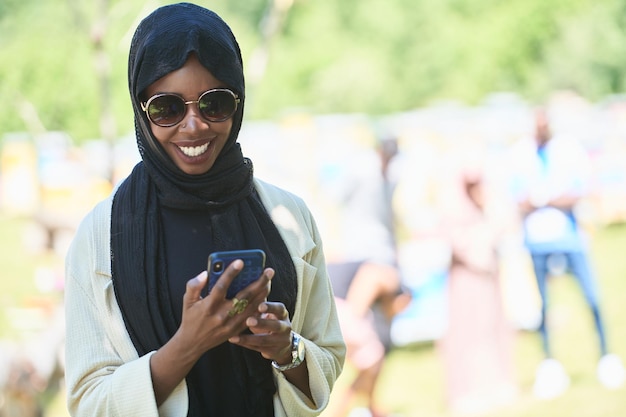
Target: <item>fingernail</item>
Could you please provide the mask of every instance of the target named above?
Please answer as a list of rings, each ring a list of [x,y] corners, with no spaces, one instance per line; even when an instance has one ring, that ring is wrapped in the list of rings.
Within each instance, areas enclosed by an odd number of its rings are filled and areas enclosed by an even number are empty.
[[[250,327],[255,326],[259,323],[258,322],[255,318],[250,317],[252,318],[248,318],[246,322],[246,325]]]
[[[237,336],[233,336],[235,337],[232,337],[228,339],[230,343],[238,343],[239,341],[239,337]]]

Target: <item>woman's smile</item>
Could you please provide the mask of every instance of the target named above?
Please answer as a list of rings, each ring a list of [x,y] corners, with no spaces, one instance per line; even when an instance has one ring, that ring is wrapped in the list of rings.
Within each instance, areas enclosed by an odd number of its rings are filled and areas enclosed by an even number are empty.
[[[205,153],[208,149],[211,142],[209,141],[203,145],[193,146],[187,146],[177,145],[179,148],[186,156],[191,157],[197,157]]]

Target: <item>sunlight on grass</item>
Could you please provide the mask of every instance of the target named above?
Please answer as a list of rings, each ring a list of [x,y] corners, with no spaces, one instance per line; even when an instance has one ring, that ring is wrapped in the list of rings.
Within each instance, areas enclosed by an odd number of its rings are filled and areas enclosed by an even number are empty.
[[[617,417],[626,416],[626,387],[613,391],[605,389],[596,378],[595,369],[599,355],[598,345],[591,315],[576,281],[568,275],[553,278],[549,283],[550,307],[550,322],[554,354],[563,364],[571,379],[571,385],[566,394],[553,400],[543,401],[534,398],[531,391],[536,367],[543,358],[538,333],[519,331],[516,336],[515,357],[516,380],[520,391],[517,401],[512,405],[481,416],[486,417]],[[393,412],[403,417],[454,417],[446,409],[444,403],[442,365],[437,354],[436,345],[424,344],[397,349],[391,352],[386,363],[377,392],[377,398]],[[623,300],[626,293],[626,257],[622,254],[626,245],[626,226],[613,226],[597,232],[594,238],[592,247],[593,259],[601,289],[609,347],[615,353],[626,359],[626,304]],[[335,402],[352,379],[353,373],[349,365],[338,382],[331,404]]]
[[[535,370],[542,357],[538,335],[533,332],[518,332],[515,347],[516,380],[521,390],[515,404],[482,417],[617,417],[626,415],[626,388],[610,392],[602,387],[595,377],[595,368],[598,358],[597,343],[591,318],[581,293],[575,281],[568,276],[554,278],[550,283],[550,322],[555,355],[564,365],[571,378],[571,387],[563,397],[548,401],[539,401],[530,394]],[[376,395],[379,401],[392,411],[403,417],[453,417],[445,408],[441,363],[434,343],[426,343],[395,349],[389,354]],[[0,333],[3,338],[19,337],[21,331],[14,326],[19,322],[10,312],[50,302],[59,302],[59,293],[41,291],[41,283],[36,283],[35,277],[39,269],[62,269],[62,259],[51,253],[35,253],[25,249],[25,233],[29,224],[26,220],[0,216],[0,261],[4,278],[0,284],[0,298],[3,308],[0,317]],[[623,300],[626,292],[626,256],[622,255],[626,244],[626,226],[615,226],[596,232],[593,242],[593,256],[600,283],[610,349],[626,359],[626,304]],[[45,417],[68,417],[62,388],[45,401],[48,407]],[[331,408],[355,375],[349,364],[337,383],[331,402]]]

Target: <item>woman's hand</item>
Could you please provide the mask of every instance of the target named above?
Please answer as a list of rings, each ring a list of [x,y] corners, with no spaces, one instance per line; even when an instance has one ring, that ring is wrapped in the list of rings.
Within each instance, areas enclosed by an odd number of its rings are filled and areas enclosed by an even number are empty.
[[[246,320],[252,317],[261,315],[258,311],[270,292],[270,283],[274,273],[274,269],[266,268],[260,278],[238,293],[238,300],[248,300],[240,311],[234,309],[234,300],[226,299],[226,292],[231,283],[243,268],[243,262],[237,259],[228,266],[208,296],[201,297],[202,289],[206,286],[208,274],[204,271],[194,278],[188,281],[183,300],[183,309],[181,325],[175,335],[167,343],[151,356],[150,363],[153,386],[157,403],[161,405],[174,389],[185,377],[203,353],[237,335],[247,328]]]
[[[251,316],[258,315],[257,311],[259,307],[267,298],[271,287],[270,283],[274,273],[273,268],[266,268],[260,278],[238,293],[236,299],[241,301],[226,299],[227,290],[231,283],[242,270],[244,263],[240,260],[235,260],[227,267],[208,295],[203,298],[200,294],[207,284],[207,275],[206,271],[189,281],[183,299],[183,310],[179,336],[188,341],[188,348],[193,349],[200,355],[206,351],[224,342],[230,338],[242,332],[247,328],[246,319]]]
[[[276,361],[280,365],[286,365],[292,362],[291,345],[292,341],[291,334],[292,328],[288,312],[284,304],[277,302],[263,302],[258,307],[258,315],[254,315],[247,318],[245,323],[250,329],[253,334],[242,334],[230,338],[229,342],[260,352],[264,358]],[[284,377],[310,399],[314,401],[310,388],[306,358],[301,365],[283,372]]]
[[[246,326],[251,330],[252,334],[244,334],[232,337],[228,340],[232,343],[260,352],[263,357],[267,359],[274,360],[279,364],[283,364],[291,362],[291,332],[292,328],[288,312],[284,304],[275,302],[264,302],[259,304],[257,310],[259,314],[253,315],[248,317],[245,322]]]

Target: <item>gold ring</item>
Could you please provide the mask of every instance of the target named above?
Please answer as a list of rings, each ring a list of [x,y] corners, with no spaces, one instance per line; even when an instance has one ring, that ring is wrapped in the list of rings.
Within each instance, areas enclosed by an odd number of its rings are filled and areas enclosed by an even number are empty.
[[[247,299],[242,299],[240,300],[236,298],[231,299],[233,303],[233,307],[230,311],[229,309],[228,316],[232,318],[235,314],[239,314],[243,312],[246,308],[248,304],[249,303]]]

